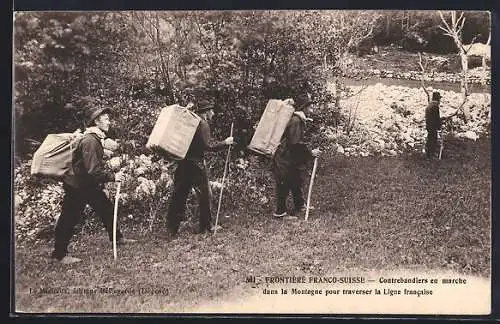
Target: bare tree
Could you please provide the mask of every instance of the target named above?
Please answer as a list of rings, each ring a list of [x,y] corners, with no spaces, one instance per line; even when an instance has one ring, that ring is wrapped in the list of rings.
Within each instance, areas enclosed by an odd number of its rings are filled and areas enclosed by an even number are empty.
[[[457,108],[455,113],[449,116],[450,117],[457,115],[459,111],[462,111],[464,119],[467,120],[470,114],[464,110],[465,104],[469,95],[468,90],[468,58],[467,53],[470,49],[473,43],[467,48],[463,45],[462,38],[462,31],[465,21],[464,13],[462,12],[457,19],[457,11],[451,11],[451,24],[448,23],[444,16],[443,12],[439,11],[439,14],[444,26],[439,26],[439,28],[443,30],[445,35],[451,37],[454,41],[458,49],[458,53],[461,59],[462,72],[461,85],[461,89],[463,100],[459,107]]]
[[[429,103],[431,98],[430,97],[429,91],[427,89],[425,85],[426,71],[426,66],[423,65],[421,53],[419,52],[418,51],[419,61],[419,65],[421,69],[422,73],[421,80],[421,86],[423,89],[427,97],[427,102]]]
[[[487,73],[486,68],[486,54],[484,51],[482,54],[482,78],[481,83],[482,81],[483,86],[486,86]],[[490,31],[488,39],[486,43],[486,46],[489,46],[491,41],[491,21],[490,23]],[[484,98],[485,104],[487,101],[487,97],[485,93]],[[490,22],[491,20],[491,15],[490,17]],[[490,55],[490,60],[491,58],[491,53]]]

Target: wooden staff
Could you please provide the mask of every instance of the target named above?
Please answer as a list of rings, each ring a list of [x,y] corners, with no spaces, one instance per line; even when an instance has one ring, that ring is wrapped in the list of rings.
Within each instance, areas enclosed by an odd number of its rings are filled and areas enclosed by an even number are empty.
[[[114,258],[116,261],[117,257],[117,242],[116,238],[117,228],[117,216],[119,199],[121,187],[121,182],[118,182],[116,191],[114,208],[113,227],[113,250]]]
[[[308,193],[306,209],[305,220],[306,221],[308,220],[310,205],[310,200],[312,191],[312,187],[313,185],[317,167],[317,162],[318,158],[316,157],[315,156],[314,163],[314,164],[311,176]]]
[[[231,145],[230,145],[227,152],[224,170],[222,182],[221,189],[219,197],[218,206],[216,217],[216,220],[213,234],[215,235],[215,234],[217,230],[219,214],[222,200],[222,196],[225,179],[229,162],[230,153],[231,149]],[[232,123],[231,126],[230,133],[230,137],[234,136],[233,135],[233,129],[234,123]]]
[[[441,133],[440,138],[440,147],[439,156],[439,160],[441,160],[443,149],[444,148],[443,137]]]

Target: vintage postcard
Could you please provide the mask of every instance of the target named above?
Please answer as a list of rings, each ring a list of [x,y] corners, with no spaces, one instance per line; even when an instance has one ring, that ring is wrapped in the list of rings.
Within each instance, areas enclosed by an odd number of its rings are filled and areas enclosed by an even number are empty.
[[[18,11],[13,14],[13,135],[15,139],[13,171],[14,241],[13,269],[15,314],[125,313],[154,314],[219,314],[432,315],[487,315],[491,313],[491,19],[488,11],[350,10],[306,10],[172,11]]]

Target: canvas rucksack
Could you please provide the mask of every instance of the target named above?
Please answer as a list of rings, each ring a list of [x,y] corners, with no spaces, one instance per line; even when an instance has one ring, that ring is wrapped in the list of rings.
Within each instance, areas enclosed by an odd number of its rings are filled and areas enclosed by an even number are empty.
[[[269,156],[274,155],[280,143],[283,134],[287,125],[295,110],[293,106],[293,101],[290,99],[284,100],[273,99],[269,100],[258,124],[248,148],[257,153]]]
[[[75,172],[73,164],[75,153],[83,136],[81,133],[74,132],[76,133],[69,133],[49,134],[34,154],[31,166],[31,175],[44,177],[69,183],[74,180]]]

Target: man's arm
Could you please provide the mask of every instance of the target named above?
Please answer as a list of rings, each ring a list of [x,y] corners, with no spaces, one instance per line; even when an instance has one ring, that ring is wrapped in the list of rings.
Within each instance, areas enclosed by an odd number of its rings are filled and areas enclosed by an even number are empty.
[[[103,150],[101,144],[95,139],[86,136],[82,139],[81,144],[81,149],[83,162],[84,166],[88,173],[93,179],[97,183],[103,183],[107,182],[114,181],[114,174],[105,170],[104,168],[103,155]]]
[[[203,142],[205,149],[205,150],[212,151],[217,151],[225,147],[225,145],[226,145],[224,141],[215,141],[211,138],[211,134],[209,125],[205,122],[201,122],[200,125],[200,131]]]
[[[287,143],[291,153],[292,157],[297,161],[303,161],[301,160],[307,161],[312,159],[313,155],[311,150],[303,141],[303,132],[300,125],[300,122],[292,120],[288,125],[286,130],[287,134]]]
[[[436,106],[436,113],[437,129],[440,130],[441,128],[441,126],[442,122],[440,116],[440,111],[439,106]]]

